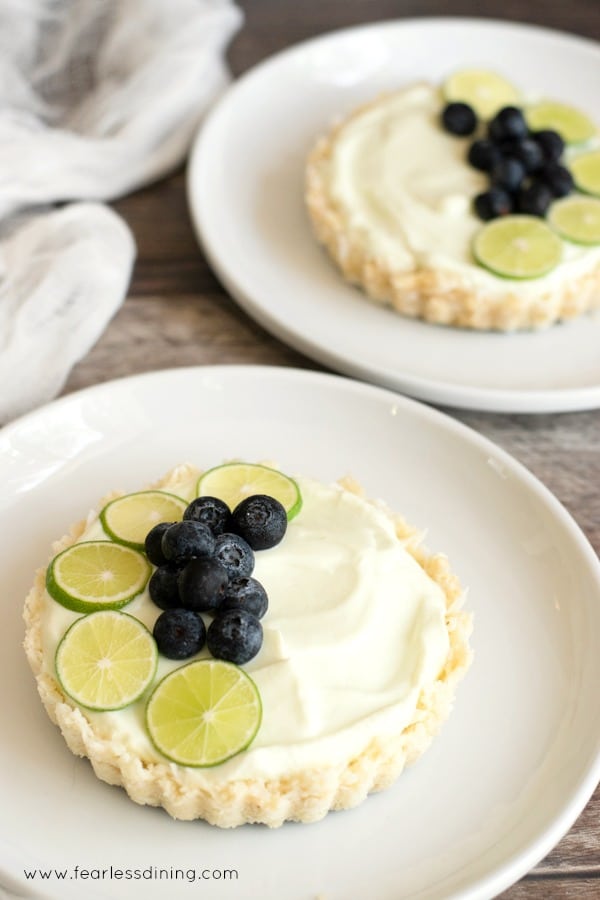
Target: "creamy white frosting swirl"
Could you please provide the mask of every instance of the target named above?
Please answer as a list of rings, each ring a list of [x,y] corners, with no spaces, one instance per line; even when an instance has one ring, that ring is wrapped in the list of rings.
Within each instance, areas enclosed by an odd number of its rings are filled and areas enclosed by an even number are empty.
[[[301,478],[299,483],[303,498],[302,510],[289,526],[284,540],[276,547],[256,554],[255,576],[264,584],[269,596],[269,610],[263,619],[264,643],[260,653],[245,667],[257,684],[263,703],[263,722],[251,747],[221,766],[209,769],[186,769],[185,778],[200,784],[228,778],[272,777],[300,769],[341,764],[362,751],[373,737],[398,734],[412,720],[420,691],[437,678],[447,658],[449,645],[445,616],[445,598],[441,589],[424,571],[398,540],[392,518],[382,509],[339,487]],[[102,737],[112,739],[144,761],[165,761],[146,735],[143,700],[122,711],[100,713],[84,712]],[[42,616],[44,668],[53,674],[56,645],[76,615],[45,595]],[[160,612],[145,592],[124,608],[151,627]],[[164,488],[191,499],[196,478],[174,481]],[[94,513],[79,541],[105,538],[99,520]],[[183,664],[160,657],[157,679]]]
[[[488,177],[468,164],[466,157],[470,138],[460,138],[447,133],[440,125],[440,112],[444,104],[439,89],[427,84],[418,84],[379,99],[345,121],[336,134],[330,158],[322,170],[330,195],[343,215],[348,227],[373,256],[392,271],[410,271],[421,268],[458,272],[465,281],[490,292],[505,293],[508,282],[475,263],[471,249],[474,236],[483,224],[473,212],[473,198],[488,187]],[[511,292],[526,295],[549,290],[596,268],[600,262],[600,246],[584,247],[564,241],[562,263],[542,278],[509,281]]]

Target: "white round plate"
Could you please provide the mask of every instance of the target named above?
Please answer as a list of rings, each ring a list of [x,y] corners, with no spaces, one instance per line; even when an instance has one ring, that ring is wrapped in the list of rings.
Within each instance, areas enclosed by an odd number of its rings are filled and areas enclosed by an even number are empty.
[[[577,104],[600,120],[600,48],[596,43],[534,27],[457,18],[407,20],[359,27],[327,35],[296,46],[259,65],[230,88],[200,132],[191,156],[188,186],[189,202],[197,233],[211,263],[233,297],[258,323],[292,346],[333,369],[440,404],[508,412],[550,412],[600,407],[600,315],[593,315],[538,333],[478,333],[410,320],[368,301],[358,290],[347,285],[314,239],[303,205],[303,173],[306,155],[317,137],[327,131],[335,119],[379,92],[425,78],[439,83],[454,69],[476,64],[504,72],[522,87]]]
[[[520,465],[482,437],[436,411],[388,391],[335,376],[271,367],[211,367],[160,372],[109,383],[71,395],[0,431],[0,562],[3,618],[0,675],[4,727],[0,744],[0,885],[58,900],[73,897],[136,898],[186,898],[199,891],[206,900],[316,900],[401,900],[487,900],[528,871],[566,832],[595,789],[600,765],[599,658],[595,637],[600,631],[600,566],[585,538],[558,502]],[[253,825],[228,832],[199,822],[175,822],[162,810],[136,806],[122,790],[97,781],[88,762],[73,756],[41,706],[23,653],[21,609],[35,570],[47,561],[50,545],[111,489],[137,490],[183,460],[207,467],[231,457],[277,460],[286,471],[329,480],[350,473],[362,482],[370,496],[382,497],[413,524],[428,527],[428,548],[446,552],[468,592],[468,607],[475,613],[474,664],[459,688],[455,710],[426,755],[390,788],[353,810],[332,814],[314,825],[286,825],[277,831]],[[193,889],[188,880],[202,872],[237,869],[238,878],[205,880]],[[25,880],[24,870],[67,871],[66,880]],[[75,880],[75,865],[97,874]],[[110,867],[134,874],[110,879]]]

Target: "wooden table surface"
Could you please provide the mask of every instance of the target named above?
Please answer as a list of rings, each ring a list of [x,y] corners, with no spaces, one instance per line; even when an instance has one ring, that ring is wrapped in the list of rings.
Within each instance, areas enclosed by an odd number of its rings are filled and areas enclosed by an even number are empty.
[[[72,371],[64,393],[112,378],[164,367],[224,363],[281,365],[318,369],[318,365],[295,352],[261,329],[239,309],[210,270],[195,242],[186,208],[184,172],[180,171],[159,183],[113,204],[131,226],[138,244],[138,256],[128,298],[95,347]],[[245,25],[230,47],[229,60],[236,76],[275,51],[325,31],[363,22],[420,15],[478,15],[546,25],[600,40],[600,0],[477,0],[399,0],[304,0],[247,0],[241,3],[246,15]],[[600,411],[555,415],[504,415],[447,409],[449,413],[505,448],[544,482],[574,516],[598,553],[600,540]],[[573,827],[556,848],[529,874],[501,896],[507,900],[545,900],[549,898],[573,898],[589,900],[600,898],[600,789]]]

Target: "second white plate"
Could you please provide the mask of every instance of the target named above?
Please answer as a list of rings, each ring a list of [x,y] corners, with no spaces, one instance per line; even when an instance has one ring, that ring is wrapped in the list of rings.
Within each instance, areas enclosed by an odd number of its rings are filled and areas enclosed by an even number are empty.
[[[343,281],[312,236],[303,205],[303,172],[306,155],[315,138],[329,128],[333,119],[382,91],[421,79],[440,81],[451,71],[465,65],[483,65],[509,74],[517,85],[577,104],[600,120],[600,103],[595,86],[600,80],[600,47],[593,42],[535,27],[458,18],[409,20],[370,25],[338,32],[301,44],[256,67],[230,89],[201,130],[190,160],[189,201],[198,235],[212,264],[229,291],[252,317],[281,339],[320,362],[335,369],[439,404],[504,412],[550,412],[600,407],[600,316],[589,316],[544,332],[515,334],[474,333],[405,319],[370,302]]]

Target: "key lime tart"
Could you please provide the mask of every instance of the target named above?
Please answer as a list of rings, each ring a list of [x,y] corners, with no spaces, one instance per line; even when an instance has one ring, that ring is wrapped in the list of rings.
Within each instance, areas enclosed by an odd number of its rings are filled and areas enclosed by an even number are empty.
[[[512,330],[544,327],[600,306],[600,144],[597,127],[584,112],[558,101],[526,98],[504,77],[489,71],[466,69],[453,73],[442,86],[422,82],[388,93],[354,111],[317,142],[308,158],[305,197],[314,232],[348,281],[361,287],[370,298],[409,316],[437,323],[484,330]]]
[[[421,535],[379,501],[370,501],[350,478],[331,485],[307,478],[292,478],[275,467],[235,461],[203,471],[185,463],[150,488],[129,495],[112,494],[56,544],[50,564],[39,573],[25,604],[25,648],[44,706],[74,754],[88,757],[98,778],[123,787],[135,802],[164,807],[175,819],[202,819],[224,828],[252,822],[277,827],[287,820],[315,822],[329,811],[357,806],[370,792],[389,787],[405,766],[420,757],[452,709],[457,683],[470,665],[471,616],[463,610],[463,593],[444,556],[428,554],[421,546]]]

